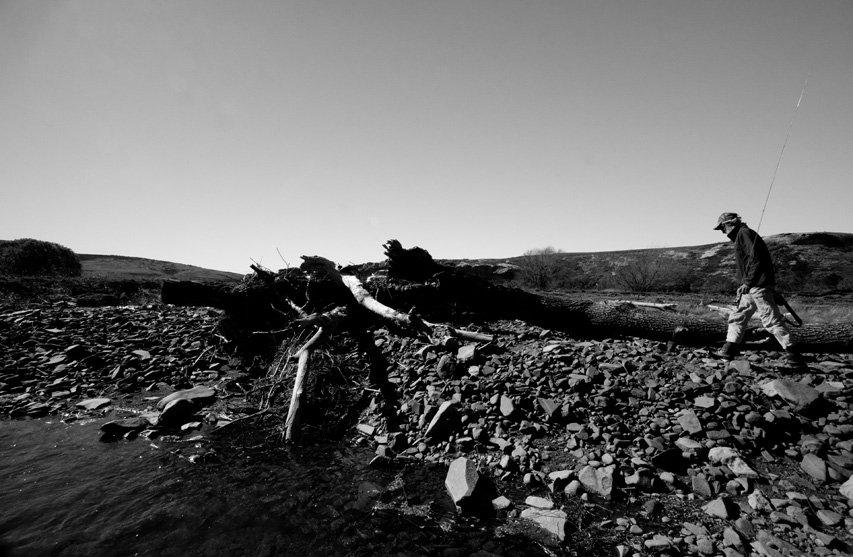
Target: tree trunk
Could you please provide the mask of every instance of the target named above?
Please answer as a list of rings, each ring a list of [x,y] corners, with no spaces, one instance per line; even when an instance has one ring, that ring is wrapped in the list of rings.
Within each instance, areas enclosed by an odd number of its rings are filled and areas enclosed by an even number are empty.
[[[305,257],[301,269],[302,277],[289,276],[285,281],[274,280],[270,272],[262,278],[269,288],[287,287],[286,300],[302,296],[306,304],[318,308],[356,303],[405,326],[424,327],[421,318],[444,322],[455,322],[462,312],[473,314],[478,319],[519,319],[535,325],[566,332],[578,338],[602,338],[610,336],[634,336],[691,346],[711,346],[720,344],[725,340],[727,325],[725,317],[710,318],[639,306],[633,303],[599,302],[556,293],[534,293],[493,284],[450,267],[436,263],[426,251],[419,248],[405,249],[394,239],[385,244],[390,281],[369,293],[350,267],[342,274],[332,262],[320,257]],[[212,285],[166,281],[163,285],[162,298],[164,302],[182,305],[207,305],[245,314],[254,311],[268,311],[271,304],[292,312],[295,304],[286,307],[280,295],[273,291],[248,291],[244,288],[230,293]],[[853,323],[828,324],[815,323],[791,329],[792,337],[805,352],[841,353],[853,351]],[[748,336],[747,342],[766,342],[768,334],[756,331]],[[311,288],[311,293],[301,294],[297,287]],[[407,314],[392,308],[413,308]]]

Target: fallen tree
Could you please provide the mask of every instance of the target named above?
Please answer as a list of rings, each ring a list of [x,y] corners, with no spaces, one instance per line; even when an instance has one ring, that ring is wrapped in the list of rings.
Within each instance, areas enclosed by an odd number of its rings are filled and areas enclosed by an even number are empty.
[[[546,328],[563,331],[579,338],[602,338],[618,336],[634,336],[692,347],[715,346],[724,340],[727,326],[725,319],[685,314],[631,302],[596,301],[559,293],[537,293],[496,285],[435,261],[421,248],[404,249],[396,239],[385,243],[386,264],[377,266],[337,268],[332,262],[319,257],[305,257],[301,269],[289,269],[276,274],[256,268],[266,289],[238,288],[231,291],[200,283],[165,281],[162,290],[163,303],[218,307],[272,326],[271,320],[286,326],[287,317],[298,318],[295,308],[325,312],[331,307],[352,305],[362,307],[415,333],[430,334],[434,328],[430,321],[451,322],[475,316],[485,319],[518,319]],[[810,323],[792,330],[792,336],[806,353],[853,353],[853,323]],[[747,338],[747,344],[757,348],[775,349],[779,346],[761,329],[754,329]],[[387,277],[374,280],[367,276],[378,268],[387,270]],[[395,308],[413,308],[405,313]]]

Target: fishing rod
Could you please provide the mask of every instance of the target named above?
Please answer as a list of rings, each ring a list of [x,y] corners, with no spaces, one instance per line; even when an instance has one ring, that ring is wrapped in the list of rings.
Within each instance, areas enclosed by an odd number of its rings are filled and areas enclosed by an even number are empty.
[[[758,233],[760,229],[779,169],[800,105],[802,101],[811,72],[809,72],[805,80],[787,131],[783,145],[773,173],[757,227],[756,228],[752,246],[745,270],[747,273],[751,265],[755,251],[755,246],[759,236]],[[796,314],[782,294],[776,291],[774,296],[776,303],[784,305],[796,322],[791,324],[797,326],[802,326],[802,319]],[[735,305],[739,305],[743,293],[739,290]]]
[[[775,181],[785,150],[799,108],[810,76],[810,71],[805,80],[790,123],[787,132],[780,154],[775,167],[761,214],[758,226],[756,228],[756,233],[758,233],[763,220],[766,209]]]

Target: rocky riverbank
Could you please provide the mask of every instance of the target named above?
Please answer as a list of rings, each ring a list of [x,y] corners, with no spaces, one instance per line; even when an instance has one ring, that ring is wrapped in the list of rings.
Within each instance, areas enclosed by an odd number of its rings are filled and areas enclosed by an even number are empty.
[[[321,495],[305,495],[303,504],[321,503],[330,527],[342,531],[339,554],[458,555],[821,555],[846,554],[853,543],[853,485],[853,422],[851,418],[853,360],[849,355],[809,356],[809,373],[791,374],[782,369],[779,353],[747,353],[733,364],[709,359],[705,350],[666,350],[664,345],[634,338],[598,340],[576,339],[514,321],[478,325],[492,342],[417,338],[384,327],[373,331],[375,342],[391,365],[390,377],[397,390],[398,404],[389,406],[376,391],[365,390],[364,363],[343,341],[315,368],[316,385],[331,373],[342,377],[362,410],[334,408],[315,394],[306,415],[306,451],[324,421],[312,421],[311,413],[345,416],[342,442],[371,449],[377,476],[350,495],[327,500]],[[129,427],[104,431],[113,437],[158,436],[208,437],[222,442],[219,458],[228,460],[228,436],[256,435],[261,441],[233,448],[242,455],[277,442],[277,420],[261,421],[281,409],[261,404],[274,382],[231,356],[228,340],[217,333],[218,311],[160,306],[79,307],[66,301],[0,309],[0,412],[15,418],[57,415],[67,420],[100,414]],[[322,486],[335,479],[325,473],[318,462],[318,480]],[[189,457],[206,466],[205,451]],[[335,554],[336,543],[328,543],[324,554]]]

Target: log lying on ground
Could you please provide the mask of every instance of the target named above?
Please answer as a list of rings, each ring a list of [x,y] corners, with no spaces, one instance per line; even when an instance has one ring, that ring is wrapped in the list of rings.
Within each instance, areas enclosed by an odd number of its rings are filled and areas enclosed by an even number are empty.
[[[581,299],[558,293],[535,293],[494,285],[459,272],[451,268],[439,266],[441,270],[429,279],[437,284],[441,300],[452,303],[465,303],[477,310],[504,318],[520,319],[532,324],[562,331],[580,337],[634,336],[691,346],[714,346],[722,343],[725,338],[727,327],[726,319],[712,319],[673,312],[645,309],[631,303],[619,304]],[[842,353],[853,352],[853,323],[814,323],[791,329],[792,336],[803,351],[817,353]],[[425,261],[422,253],[418,252],[418,257],[406,257],[398,242],[392,240],[386,246],[386,254],[389,258],[389,266],[394,269],[394,257],[403,257],[407,274],[416,275],[412,267],[413,261]],[[757,329],[745,341],[765,345],[767,334]],[[427,268],[436,269],[435,265],[427,264]]]
[[[535,293],[496,285],[435,262],[424,249],[411,252],[392,239],[386,246],[390,280],[370,294],[358,279],[344,279],[332,263],[320,258],[306,258],[315,293],[294,302],[300,307],[311,304],[309,311],[315,312],[350,302],[356,305],[376,302],[393,312],[388,317],[405,326],[413,326],[415,333],[421,322],[413,320],[413,312],[404,313],[392,308],[423,308],[418,314],[423,320],[450,321],[447,314],[463,310],[486,319],[519,319],[532,324],[569,333],[577,338],[601,338],[619,336],[633,336],[690,346],[713,346],[721,344],[726,335],[726,320],[720,316],[716,319],[640,307],[632,303],[599,302],[557,293]],[[262,307],[257,293],[250,296],[245,292],[230,293],[198,283],[187,284],[168,280],[163,286],[163,302],[184,305],[206,305],[232,310],[250,302],[256,307]],[[815,353],[853,353],[853,323],[811,323],[799,328],[792,328],[792,336],[803,351]],[[768,335],[759,332],[747,338],[748,342],[764,343]],[[424,283],[415,283],[395,275],[394,269],[399,269],[407,277],[418,277]],[[355,276],[356,270],[347,270],[347,276]],[[267,305],[273,302],[271,293]]]

